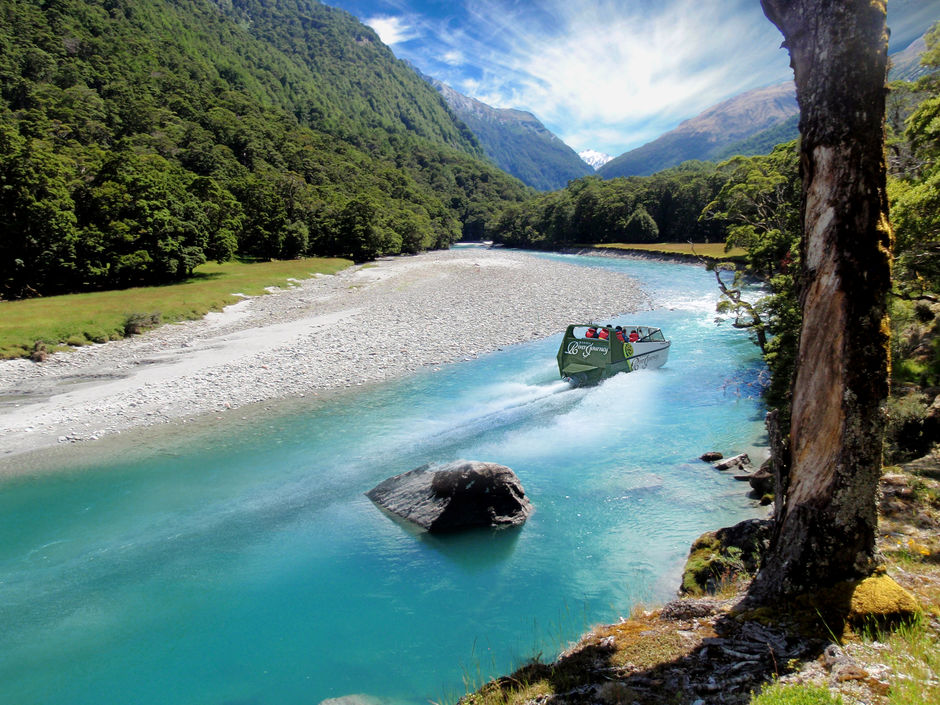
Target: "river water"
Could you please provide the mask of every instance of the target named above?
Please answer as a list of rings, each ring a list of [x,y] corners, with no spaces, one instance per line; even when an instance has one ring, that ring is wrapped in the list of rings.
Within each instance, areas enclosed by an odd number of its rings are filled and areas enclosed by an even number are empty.
[[[50,460],[56,468],[0,483],[0,703],[307,704],[344,696],[398,703],[452,701],[469,688],[536,655],[551,658],[592,624],[615,621],[637,604],[658,604],[673,597],[689,545],[700,533],[759,514],[742,484],[696,460],[705,450],[762,455],[761,363],[745,333],[714,323],[714,276],[691,265],[568,256],[567,261],[624,270],[643,282],[661,308],[611,322],[660,325],[673,345],[665,368],[616,376],[594,388],[570,390],[556,378],[558,335],[336,398],[312,400],[169,436],[139,436],[133,453],[117,443],[105,454]],[[383,479],[425,463],[459,458],[498,462],[514,469],[536,509],[524,528],[436,537],[414,530],[382,513],[362,494]]]

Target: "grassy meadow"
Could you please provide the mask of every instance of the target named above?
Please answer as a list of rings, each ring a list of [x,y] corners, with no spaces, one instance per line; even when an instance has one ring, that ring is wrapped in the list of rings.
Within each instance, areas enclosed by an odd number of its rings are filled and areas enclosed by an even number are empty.
[[[587,248],[614,249],[629,251],[638,251],[657,254],[683,255],[691,257],[698,256],[719,260],[735,260],[743,257],[746,253],[745,249],[736,247],[729,251],[725,251],[725,244],[721,242],[714,243],[611,243],[582,245]]]
[[[246,262],[208,263],[199,267],[191,278],[178,284],[37,298],[17,301],[0,301],[0,358],[28,357],[38,345],[44,344],[49,351],[122,338],[129,332],[129,320],[143,321],[146,328],[156,324],[196,319],[241,299],[235,294],[254,295],[265,294],[268,287],[288,287],[291,279],[305,279],[319,273],[332,274],[349,266],[352,262],[344,259],[311,258],[265,262]]]

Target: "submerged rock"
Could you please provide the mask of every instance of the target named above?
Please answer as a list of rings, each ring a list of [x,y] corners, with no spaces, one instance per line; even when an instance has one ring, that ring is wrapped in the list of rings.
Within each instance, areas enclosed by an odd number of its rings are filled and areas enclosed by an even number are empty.
[[[473,527],[522,525],[534,509],[525,495],[522,485],[511,469],[498,464],[475,461],[458,460],[440,465],[425,465],[405,473],[387,479],[366,493],[371,500],[389,511],[418,525],[430,532],[447,532]]]
[[[775,482],[773,474],[763,467],[761,469],[749,476],[748,480],[755,494],[761,496],[775,492]]]
[[[730,470],[745,470],[750,467],[751,463],[750,459],[747,453],[741,453],[716,463],[712,466],[716,469],[721,471]]]

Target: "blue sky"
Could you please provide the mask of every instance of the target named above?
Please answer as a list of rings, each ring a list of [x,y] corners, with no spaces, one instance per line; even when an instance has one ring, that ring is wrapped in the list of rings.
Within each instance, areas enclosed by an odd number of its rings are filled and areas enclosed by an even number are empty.
[[[465,94],[498,108],[518,108],[530,111],[576,151],[592,148],[615,156],[647,142],[720,101],[747,90],[792,79],[788,55],[780,46],[783,37],[761,12],[759,0],[393,0],[326,0],[326,4],[345,9],[373,28],[396,55]],[[888,0],[892,52],[904,48],[940,17],[940,0]]]

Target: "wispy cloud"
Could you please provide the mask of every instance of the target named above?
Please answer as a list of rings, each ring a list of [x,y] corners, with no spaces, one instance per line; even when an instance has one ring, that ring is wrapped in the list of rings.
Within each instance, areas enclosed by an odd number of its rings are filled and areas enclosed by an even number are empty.
[[[416,28],[401,17],[395,16],[377,16],[365,19],[363,23],[369,26],[377,33],[384,44],[391,46],[415,39],[421,35]]]
[[[934,23],[940,21],[940,4],[934,0],[892,0],[888,4],[889,25],[891,29],[891,51],[899,51],[904,49]]]

